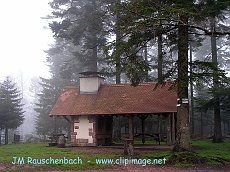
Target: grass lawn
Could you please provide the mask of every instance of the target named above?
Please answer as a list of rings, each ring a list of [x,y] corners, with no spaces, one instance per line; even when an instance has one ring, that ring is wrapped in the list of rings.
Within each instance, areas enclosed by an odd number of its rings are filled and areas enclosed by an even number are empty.
[[[211,140],[204,140],[200,141],[196,140],[197,141],[192,141],[192,152],[178,153],[171,154],[173,153],[171,153],[167,155],[169,160],[169,162],[171,158],[171,163],[176,167],[188,167],[195,166],[195,164],[204,165],[224,165],[227,163],[225,162],[230,162],[230,142],[228,141],[221,143],[214,143],[213,144]]]
[[[96,161],[97,158],[106,159],[117,159],[125,156],[121,153],[105,152],[101,152],[100,154],[96,154],[92,152],[76,151],[77,150],[81,150],[81,148],[75,149],[77,148],[71,147],[67,148],[47,147],[48,143],[28,143],[24,144],[18,144],[0,145],[0,171],[22,171],[43,170],[41,171],[50,170],[86,170],[112,168],[116,168],[116,165],[109,165],[97,164]],[[192,143],[196,156],[203,157],[207,160],[207,164],[222,164],[223,162],[230,161],[230,142],[218,143],[212,143],[208,140],[206,141],[193,141]],[[65,159],[69,160],[69,163],[73,160],[72,162],[79,163],[81,164],[41,164],[38,165],[28,164],[28,158],[34,162],[43,159],[45,160],[50,158],[55,159]],[[151,152],[139,155],[138,154],[138,158],[170,158],[173,154],[169,151],[163,151],[159,152],[153,151],[149,151]],[[173,164],[179,167],[186,166],[186,164],[180,164],[180,161]],[[20,164],[23,157],[24,159],[24,164]],[[17,164],[15,165],[11,163],[16,160]],[[98,148],[94,148],[90,147],[91,151]]]
[[[192,145],[194,148],[196,153],[200,156],[208,158],[209,162],[207,163],[214,164],[219,164],[223,162],[221,161],[230,161],[230,141],[228,141],[221,143],[212,143],[211,140],[208,140],[204,141],[194,141],[193,140]]]
[[[4,145],[0,146],[0,154],[1,152],[0,161],[0,172],[1,170],[1,166],[5,166],[7,170],[13,170],[16,165],[17,170],[14,171],[25,171],[25,168],[30,171],[31,170],[72,170],[93,169],[97,169],[112,168],[112,165],[104,165],[95,163],[96,158],[114,158],[117,156],[114,154],[104,154],[100,156],[96,155],[91,155],[87,153],[78,153],[74,151],[71,147],[67,148],[47,147],[48,143],[28,143],[24,144],[14,144]],[[75,164],[67,164],[69,165],[63,164],[42,164],[37,165],[29,164],[27,160],[31,160],[31,158],[33,163],[38,160],[40,163],[40,159],[49,159],[50,157],[55,160],[56,159],[68,159],[69,163],[74,162]],[[15,165],[11,163],[14,162],[14,157],[17,157],[16,162],[19,163]],[[22,163],[22,158],[24,158],[24,164],[18,165]]]

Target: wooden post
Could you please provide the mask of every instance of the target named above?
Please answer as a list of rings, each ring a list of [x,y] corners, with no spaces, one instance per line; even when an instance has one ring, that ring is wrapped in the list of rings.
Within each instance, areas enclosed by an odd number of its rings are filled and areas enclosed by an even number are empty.
[[[141,118],[142,124],[142,142],[144,145],[145,141],[145,117],[143,117]]]
[[[230,120],[228,118],[228,134],[230,134],[230,127],[229,122]]]
[[[134,139],[133,132],[133,114],[129,114],[131,115],[128,115],[129,119],[129,139],[126,139],[124,143],[124,153],[125,155],[129,155],[133,156],[134,154],[134,142],[133,137]]]
[[[175,113],[172,113],[172,120],[171,118],[172,124],[172,144],[176,143],[175,142]]]
[[[162,140],[163,142],[163,137],[162,124],[162,114],[160,114],[162,113],[158,114],[158,126],[159,140],[159,144]]]
[[[71,122],[70,127],[71,125],[71,130],[69,131],[74,132],[74,117],[70,116],[71,118]]]
[[[171,116],[172,115],[168,114],[166,119],[167,123],[167,145],[171,145],[172,144],[171,131]]]
[[[145,137],[146,133],[145,128],[145,119],[150,115],[147,114],[145,115],[139,115],[137,116],[141,119],[142,127],[142,134],[141,132],[142,142],[144,145],[145,141]]]
[[[132,139],[132,141],[134,137],[133,136],[133,114],[130,114],[129,117],[129,139]]]

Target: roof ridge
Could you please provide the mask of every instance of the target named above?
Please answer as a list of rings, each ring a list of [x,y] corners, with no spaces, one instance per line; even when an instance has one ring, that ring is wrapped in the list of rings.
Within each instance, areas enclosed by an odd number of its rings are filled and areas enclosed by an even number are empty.
[[[101,85],[110,86],[131,86],[131,83],[127,83],[117,84],[109,84],[105,83]],[[139,86],[144,85],[149,85],[156,84],[156,82],[148,82],[144,83],[141,83],[136,86],[138,86],[141,85]]]
[[[64,90],[66,88],[70,88],[75,89],[81,87],[79,86],[64,86]]]
[[[131,83],[128,83],[114,84],[105,83],[101,85],[106,86],[131,86]],[[158,84],[156,83],[158,82],[144,82],[139,84],[136,86],[149,85]],[[70,88],[75,89],[81,87],[79,85],[77,86],[64,86],[64,88]],[[163,83],[167,85],[168,84],[172,84],[175,82],[167,82]]]
[[[135,87],[135,86],[132,86],[131,83],[127,84],[108,84],[104,83],[106,84],[102,84],[102,86],[109,87]],[[137,85],[136,87],[140,86],[149,86],[147,85],[152,86],[157,84],[154,82],[147,82],[149,83],[145,82],[147,83],[141,83]]]

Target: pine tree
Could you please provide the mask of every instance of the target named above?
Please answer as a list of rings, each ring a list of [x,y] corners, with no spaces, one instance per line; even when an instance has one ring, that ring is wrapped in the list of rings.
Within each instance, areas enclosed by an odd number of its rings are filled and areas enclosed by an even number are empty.
[[[125,69],[133,84],[136,85],[141,81],[141,77],[140,73],[144,71],[148,65],[138,58],[137,54],[143,47],[155,37],[173,32],[176,33],[175,41],[177,46],[178,54],[178,59],[173,71],[177,73],[177,77],[173,78],[168,75],[168,78],[173,79],[178,83],[178,98],[180,99],[178,108],[177,119],[177,139],[174,150],[190,150],[189,118],[188,111],[188,104],[184,103],[180,103],[188,99],[188,85],[189,81],[188,68],[188,34],[195,33],[191,31],[193,28],[198,35],[200,30],[205,35],[211,35],[212,33],[207,25],[196,25],[195,21],[203,21],[209,16],[207,11],[210,10],[215,9],[213,5],[211,8],[205,6],[206,2],[204,1],[200,1],[196,2],[192,0],[180,1],[182,0],[164,1],[159,1],[141,0],[139,1],[123,1],[117,9],[120,13],[120,19],[118,25],[119,30],[122,32],[124,41],[121,44],[121,53],[119,53],[125,57],[121,61],[126,67]],[[229,1],[225,0],[223,1],[219,1],[215,4],[222,9],[226,9],[229,5]],[[193,81],[207,76],[198,74],[193,76]],[[202,63],[198,65],[205,64],[207,68],[210,67],[214,68],[213,64]],[[230,34],[228,33],[222,33],[222,31],[217,31],[213,34]],[[221,13],[220,8],[214,12],[217,13]]]
[[[80,0],[78,1],[54,1],[50,3],[52,10],[53,18],[57,18],[61,22],[54,21],[50,23],[50,27],[54,34],[54,37],[62,38],[67,40],[71,40],[74,45],[79,47],[80,49],[74,52],[76,59],[80,60],[83,64],[85,66],[85,70],[97,71],[97,64],[100,58],[99,53],[102,47],[105,43],[105,39],[104,24],[103,20],[106,16],[103,10],[103,2],[98,0]]]
[[[8,129],[15,129],[20,126],[23,122],[24,118],[23,113],[23,104],[21,104],[22,99],[21,96],[20,91],[16,88],[16,84],[11,81],[9,77],[6,77],[6,78],[1,85],[0,90],[0,126],[5,129],[5,144],[8,144]]]
[[[68,131],[68,124],[64,119],[60,118],[51,118],[49,115],[60,93],[63,88],[63,85],[58,84],[61,80],[57,78],[46,79],[44,78],[40,78],[41,82],[40,83],[43,89],[41,93],[38,94],[39,100],[38,98],[39,103],[36,103],[36,107],[35,110],[38,114],[38,115],[35,122],[36,126],[36,132],[37,134],[42,136],[49,135],[60,132],[64,131]]]
[[[63,65],[65,65],[65,60],[70,60],[74,57],[71,52],[72,47],[69,42],[59,38],[57,38],[54,46],[53,44],[49,49],[45,51],[47,54],[47,58],[46,62],[50,69],[49,71],[51,75],[49,79],[40,77],[40,84],[42,88],[41,92],[37,94],[38,98],[38,103],[36,103],[35,111],[38,113],[35,124],[36,124],[36,130],[37,134],[43,136],[59,133],[64,131],[68,131],[69,127],[69,123],[65,119],[61,117],[54,117],[50,118],[49,114],[57,100],[64,86],[68,85],[72,85],[72,80],[76,81],[78,78],[68,74],[68,72],[62,70]],[[76,74],[77,68],[72,72]],[[63,79],[63,77],[66,78],[68,79]]]
[[[79,47],[74,45],[70,40],[66,40],[62,38],[55,38],[55,44],[52,45],[49,49],[44,51],[47,55],[47,60],[46,60],[50,69],[50,73],[53,75],[55,74],[56,76],[64,79],[73,81],[77,82],[79,79],[79,73],[83,71],[84,69],[84,63],[81,62],[81,60],[77,59],[74,52],[79,51]]]

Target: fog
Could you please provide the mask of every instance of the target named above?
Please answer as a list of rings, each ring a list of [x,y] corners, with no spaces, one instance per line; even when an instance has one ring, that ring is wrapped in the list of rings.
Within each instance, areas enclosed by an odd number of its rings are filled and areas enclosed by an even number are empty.
[[[32,78],[36,76],[49,77],[48,68],[44,62],[46,59],[46,55],[44,52],[47,48],[53,41],[51,30],[45,29],[49,23],[47,21],[40,18],[45,16],[50,13],[50,8],[47,0],[10,0],[1,0],[0,13],[0,22],[1,20],[0,35],[0,81],[3,81],[6,76],[10,76],[13,81],[17,83],[17,87],[23,92],[23,103],[25,103],[24,109],[25,111],[25,120],[23,124],[17,131],[22,135],[28,134],[34,131],[34,114],[32,106],[34,102],[31,91],[29,91],[30,86]]]
[[[45,53],[43,52],[53,40],[52,35],[50,30],[43,28],[47,26],[47,21],[41,19],[41,17],[46,15],[49,11],[49,6],[47,0],[24,0],[20,1],[16,0],[9,1],[5,0],[2,0],[0,8],[0,18],[1,22],[0,33],[0,43],[1,47],[0,52],[0,77],[1,81],[6,75],[17,75],[21,72],[25,78],[39,75],[44,76],[48,74],[48,69],[43,62],[45,61]]]
[[[114,65],[108,65],[104,59],[107,54],[103,54],[103,46],[112,40],[111,34],[115,38],[115,34],[110,31],[108,36],[106,32],[100,32],[108,26],[103,26],[106,22],[102,21],[100,17],[96,17],[101,13],[105,14],[109,11],[103,11],[104,7],[97,10],[91,10],[91,7],[95,5],[89,1],[82,3],[79,1],[73,1],[71,5],[75,6],[78,11],[77,18],[74,10],[72,15],[69,4],[65,0],[64,5],[58,1],[54,1],[58,7],[53,6],[53,10],[49,5],[47,0],[2,0],[0,8],[0,19],[1,23],[0,32],[0,83],[6,76],[10,76],[13,82],[17,84],[17,88],[21,90],[23,99],[25,120],[23,124],[14,132],[23,136],[35,133],[35,118],[37,114],[34,110],[36,104],[39,98],[43,100],[40,113],[41,125],[48,122],[45,135],[57,132],[57,125],[62,130],[66,124],[59,125],[57,120],[49,121],[49,113],[53,106],[63,87],[67,85],[73,85],[79,82],[79,72],[87,71],[98,71],[103,70],[108,73],[118,72],[121,81],[126,83],[129,82],[125,72],[119,72]],[[142,81],[157,81],[158,61],[157,57],[158,55],[157,39],[154,35],[154,39],[146,43],[145,47],[136,54],[140,59],[144,56],[145,62],[149,63],[152,68],[143,74],[148,76]],[[194,42],[192,49],[193,61],[198,60],[211,62],[212,56],[210,35],[202,35],[201,31],[197,32],[192,39]],[[177,38],[170,38],[173,40],[168,40],[168,34],[161,36],[166,40],[161,48],[164,52],[164,58],[163,73],[175,68],[177,61],[177,49],[173,42]],[[225,35],[217,39],[218,58],[219,67],[229,73],[230,69],[229,50],[230,38]],[[198,111],[195,115],[194,119],[196,127],[195,134],[200,135],[210,135],[214,132],[213,125],[212,112],[206,115],[207,129],[203,133],[203,123],[198,123],[203,115]],[[57,23],[52,23],[53,20],[41,19],[50,14],[52,9],[56,16],[60,11],[59,18],[54,20],[63,22]],[[227,20],[219,26],[224,31],[229,31],[230,16],[226,13]],[[43,87],[37,83],[41,81],[44,87],[49,87],[43,95],[36,96]],[[115,82],[115,76],[110,75],[107,79],[109,84]],[[111,26],[114,22],[109,12],[106,17],[105,21],[111,21]],[[169,80],[177,78],[177,72],[169,76]],[[55,34],[60,36],[54,40],[52,30]],[[113,54],[114,49],[110,48],[109,55]],[[129,36],[122,38],[124,42],[128,40]],[[65,8],[67,8],[63,17],[61,13]],[[63,30],[67,30],[66,34],[61,35]],[[45,61],[49,60],[49,68]],[[40,81],[39,77],[47,78]],[[47,29],[49,22],[51,29]],[[210,30],[209,26],[207,26],[206,30]],[[229,132],[229,122],[227,131]],[[48,130],[52,127],[53,131]],[[87,8],[82,7],[85,4]],[[75,36],[70,39],[69,36]],[[66,29],[67,25],[70,28]],[[227,117],[223,116],[229,121]]]

